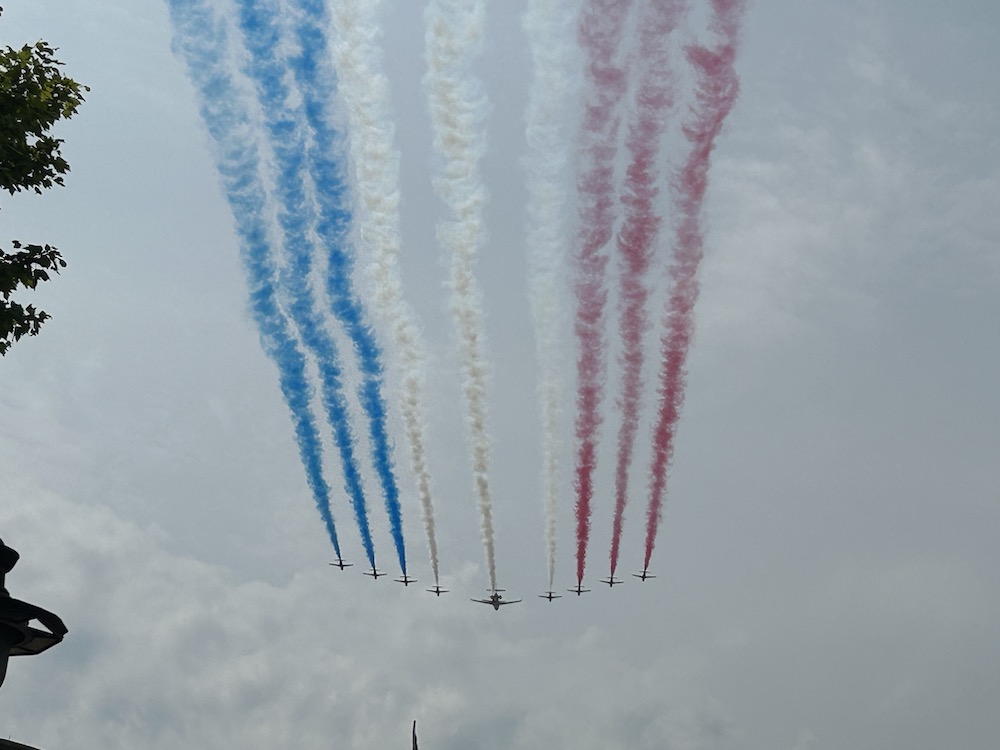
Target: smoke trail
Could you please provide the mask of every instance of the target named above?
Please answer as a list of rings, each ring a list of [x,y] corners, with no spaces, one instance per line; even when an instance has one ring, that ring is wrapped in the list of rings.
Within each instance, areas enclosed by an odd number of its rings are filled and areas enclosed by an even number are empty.
[[[300,53],[291,66],[302,97],[306,119],[311,131],[306,157],[318,207],[317,233],[328,254],[326,288],[334,314],[343,327],[357,354],[362,378],[359,394],[361,404],[369,420],[369,433],[375,471],[380,483],[401,571],[405,574],[407,570],[400,504],[386,422],[387,414],[382,388],[381,353],[372,330],[366,322],[364,309],[354,290],[352,278],[354,260],[347,237],[349,216],[342,204],[347,189],[337,155],[342,152],[339,135],[333,126],[328,109],[337,91],[330,63],[330,51],[325,31],[330,24],[322,0],[293,0],[296,39]]]
[[[379,30],[376,20],[381,10],[381,1],[341,0],[335,7],[335,25],[340,41],[335,45],[336,65],[340,78],[340,90],[348,110],[350,126],[350,144],[356,179],[360,194],[360,235],[374,253],[371,274],[375,288],[377,311],[383,316],[392,332],[402,370],[402,415],[410,449],[410,463],[416,481],[434,580],[439,583],[439,569],[430,473],[426,461],[426,431],[423,402],[424,376],[424,354],[421,336],[412,311],[402,296],[399,265],[401,242],[399,207],[399,155],[394,143],[394,130],[389,111],[388,82],[382,68],[382,52],[378,44]]]
[[[612,578],[617,567],[624,516],[628,495],[628,477],[638,425],[643,363],[643,337],[648,327],[646,278],[653,247],[658,238],[662,219],[656,212],[655,203],[659,195],[659,177],[658,160],[668,112],[673,105],[675,85],[670,67],[668,42],[685,6],[684,0],[663,0],[645,4],[639,20],[640,51],[639,60],[639,81],[633,118],[629,125],[626,143],[631,159],[626,174],[622,197],[625,219],[616,239],[620,266],[619,327],[623,348],[620,360],[623,374],[619,404],[622,415],[618,438],[618,451],[615,478],[615,507],[610,555],[610,570]]]
[[[320,437],[309,407],[310,391],[305,371],[305,359],[289,329],[287,321],[278,304],[274,283],[274,272],[265,217],[267,201],[259,177],[260,162],[245,106],[224,61],[228,38],[223,26],[200,0],[168,0],[174,32],[174,49],[184,60],[197,91],[202,118],[214,143],[217,166],[241,241],[241,255],[249,288],[251,313],[258,327],[262,348],[278,367],[280,387],[290,411],[307,480],[337,556],[341,554],[333,517],[330,508],[329,489],[323,476]]]
[[[288,105],[290,94],[286,79],[287,65],[278,57],[279,33],[278,9],[272,2],[247,0],[239,5],[239,23],[249,55],[246,68],[256,88],[270,145],[276,162],[276,190],[279,201],[278,220],[283,232],[283,243],[287,264],[280,277],[282,290],[290,297],[289,311],[304,345],[314,354],[319,368],[324,404],[342,462],[346,492],[351,500],[361,538],[369,563],[374,567],[375,557],[363,487],[354,452],[354,437],[350,425],[336,343],[323,324],[310,283],[315,245],[308,231],[316,217],[306,196],[304,155],[306,142],[302,108]]]
[[[575,472],[577,539],[577,582],[583,579],[589,533],[597,439],[601,421],[600,409],[606,373],[604,315],[606,301],[605,274],[607,258],[601,251],[610,242],[614,220],[614,159],[620,122],[619,105],[627,87],[626,73],[614,60],[621,39],[623,27],[631,5],[630,0],[589,0],[582,11],[578,33],[586,58],[584,103],[586,108],[582,127],[577,181],[579,194],[579,229],[573,256],[577,305],[575,331],[580,349],[577,362],[576,426],[577,454]]]
[[[693,331],[692,311],[699,291],[697,272],[703,253],[703,237],[700,222],[700,213],[707,185],[707,174],[715,139],[738,95],[739,81],[734,67],[745,0],[711,0],[712,14],[709,29],[719,37],[715,48],[692,44],[686,50],[687,59],[695,71],[696,106],[692,108],[691,118],[684,126],[684,133],[691,145],[691,152],[676,177],[676,205],[680,219],[676,232],[674,261],[670,270],[672,290],[668,300],[664,333],[661,342],[662,363],[658,391],[660,401],[653,441],[653,453],[644,568],[648,568],[662,511],[667,472],[673,453],[675,431],[684,395],[685,363]]]
[[[566,248],[564,218],[567,198],[562,179],[569,160],[566,126],[570,82],[566,64],[569,57],[566,28],[573,18],[569,3],[552,0],[531,0],[522,21],[529,39],[534,71],[526,117],[527,154],[524,163],[527,172],[528,208],[527,241],[531,306],[535,323],[536,349],[540,372],[538,393],[541,410],[543,441],[543,502],[549,590],[553,586],[556,552],[557,499],[560,486],[559,465],[560,442],[558,428],[563,385],[560,376],[562,366],[560,285],[564,272]]]
[[[451,219],[439,223],[437,234],[450,259],[451,310],[456,324],[475,485],[482,522],[482,533],[491,587],[497,588],[491,496],[488,477],[490,442],[487,431],[485,398],[488,373],[484,357],[485,335],[479,288],[474,273],[474,263],[484,239],[483,208],[488,196],[479,171],[479,162],[485,150],[484,116],[486,101],[480,82],[472,73],[472,64],[481,47],[485,9],[483,0],[433,0],[425,12],[427,72],[424,80],[428,90],[435,149],[445,160],[433,185],[451,213]]]

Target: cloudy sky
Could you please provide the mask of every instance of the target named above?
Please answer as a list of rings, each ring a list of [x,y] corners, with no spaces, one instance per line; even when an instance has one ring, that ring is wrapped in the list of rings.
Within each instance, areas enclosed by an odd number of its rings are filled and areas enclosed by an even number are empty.
[[[468,602],[488,585],[459,401],[459,379],[435,223],[442,212],[429,187],[433,161],[423,73],[423,3],[389,1],[383,30],[402,165],[405,289],[423,325],[430,354],[428,402],[442,581],[453,593],[440,597],[327,567],[332,551],[306,485],[274,366],[262,352],[248,309],[239,247],[185,66],[172,52],[167,5],[159,0],[106,0],[100,3],[9,0],[0,23],[0,42],[17,46],[43,37],[57,46],[70,74],[92,88],[77,118],[59,129],[72,170],[64,190],[2,199],[2,238],[57,244],[70,266],[32,298],[54,318],[0,361],[0,537],[23,555],[7,584],[13,595],[57,611],[71,630],[64,644],[36,658],[13,660],[0,700],[4,736],[45,748],[407,748],[410,721],[417,718],[422,748],[746,748],[760,750],[992,748],[1000,731],[1000,560],[1000,403],[995,392],[1000,368],[1000,100],[996,92],[1000,7],[992,2],[764,0],[750,4],[738,66],[743,91],[715,150],[705,214],[707,246],[685,404],[651,581],[546,603],[534,596],[547,585],[540,488],[540,438],[525,254],[524,119],[531,73],[519,2],[490,2],[480,72],[492,104],[484,175],[492,197],[480,266],[492,373],[489,397],[498,579],[523,604],[496,612]],[[431,578],[418,508],[399,436],[397,444],[411,576]],[[609,460],[598,471],[588,583],[604,573],[611,512]],[[623,548],[624,574],[641,567],[645,451],[640,448]],[[557,586],[574,584],[569,481],[561,512]],[[345,500],[336,506],[345,558],[363,562]],[[372,513],[377,545],[388,563],[390,541],[383,515]]]

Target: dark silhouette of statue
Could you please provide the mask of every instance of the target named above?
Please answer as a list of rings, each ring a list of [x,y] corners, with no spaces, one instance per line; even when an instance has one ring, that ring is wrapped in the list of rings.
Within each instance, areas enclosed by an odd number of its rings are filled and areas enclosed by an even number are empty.
[[[5,577],[19,560],[19,554],[0,540],[0,686],[4,681],[9,657],[13,656],[37,654],[59,643],[68,631],[61,619],[53,613],[39,607],[11,597],[5,586]]]

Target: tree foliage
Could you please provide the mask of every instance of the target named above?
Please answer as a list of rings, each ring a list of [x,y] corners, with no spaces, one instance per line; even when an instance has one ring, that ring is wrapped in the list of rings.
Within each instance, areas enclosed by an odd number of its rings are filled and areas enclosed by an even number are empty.
[[[8,46],[0,50],[0,188],[11,194],[29,190],[40,194],[43,189],[64,184],[63,175],[69,171],[69,165],[61,153],[62,140],[52,136],[50,131],[58,121],[72,117],[84,99],[83,94],[88,88],[63,74],[54,49],[44,40],[16,49]],[[24,335],[36,335],[42,323],[51,316],[31,305],[24,306],[10,299],[18,288],[34,289],[39,282],[48,280],[52,272],[58,273],[66,264],[57,249],[49,245],[27,244],[14,240],[11,254],[0,248],[0,355],[6,354],[12,344]]]
[[[0,355],[4,355],[13,343],[26,334],[36,336],[42,323],[50,317],[46,312],[36,309],[34,305],[24,306],[12,300],[11,295],[19,286],[34,289],[39,282],[49,280],[49,271],[58,273],[66,264],[57,250],[49,245],[25,245],[14,239],[12,243],[17,252],[9,254],[0,250]]]

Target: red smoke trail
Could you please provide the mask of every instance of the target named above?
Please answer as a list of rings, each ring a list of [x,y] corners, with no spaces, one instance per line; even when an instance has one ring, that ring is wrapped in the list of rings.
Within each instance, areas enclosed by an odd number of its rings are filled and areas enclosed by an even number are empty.
[[[601,422],[600,409],[606,370],[604,332],[604,311],[607,295],[604,279],[607,256],[601,252],[611,239],[614,220],[614,162],[620,118],[619,105],[627,87],[626,74],[614,59],[632,0],[590,0],[581,13],[578,34],[586,62],[584,91],[585,111],[580,139],[580,167],[577,175],[580,226],[573,255],[577,309],[575,333],[579,343],[577,409],[575,429],[578,446],[575,472],[577,536],[577,582],[583,578],[589,532],[597,435]]]
[[[694,44],[686,49],[686,57],[694,70],[696,85],[696,103],[691,112],[692,118],[684,127],[684,134],[692,146],[689,156],[676,178],[676,207],[680,220],[675,239],[675,256],[670,272],[672,291],[668,301],[665,330],[661,342],[662,365],[659,387],[660,403],[653,443],[652,477],[647,515],[647,531],[644,569],[648,568],[661,515],[667,472],[673,453],[675,431],[684,395],[685,363],[693,331],[692,311],[699,291],[697,272],[703,253],[703,237],[700,222],[700,213],[707,185],[707,173],[715,139],[738,95],[739,83],[734,64],[745,0],[711,0],[712,12],[710,28],[720,40],[714,48]]]
[[[668,112],[673,105],[675,84],[670,69],[668,41],[685,7],[685,0],[667,0],[647,4],[639,20],[641,73],[636,98],[636,110],[626,140],[632,163],[627,168],[622,198],[626,218],[616,240],[621,268],[619,329],[623,344],[621,359],[623,374],[619,401],[622,417],[618,438],[618,452],[615,479],[615,509],[610,557],[610,569],[612,578],[617,568],[625,507],[628,493],[628,475],[636,436],[642,387],[643,336],[648,327],[646,307],[648,290],[645,280],[653,246],[659,235],[662,218],[655,211],[654,205],[659,195],[659,172],[657,164]]]

